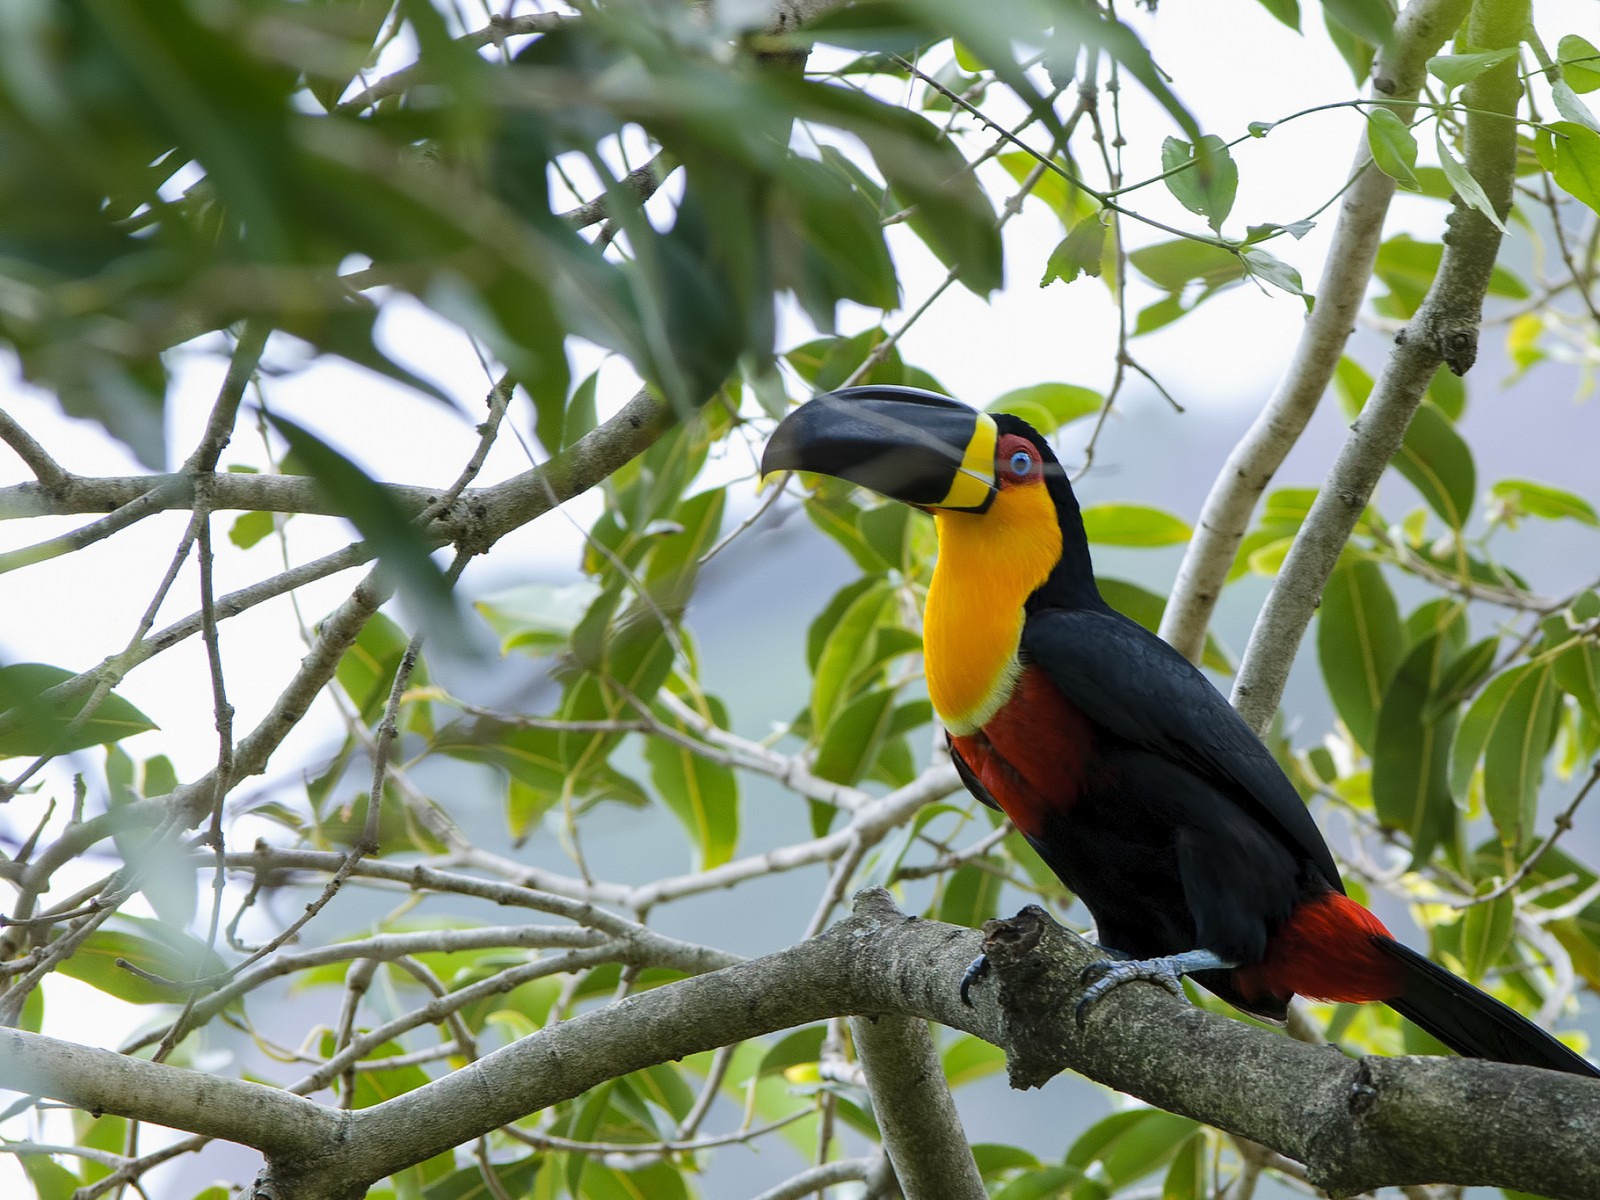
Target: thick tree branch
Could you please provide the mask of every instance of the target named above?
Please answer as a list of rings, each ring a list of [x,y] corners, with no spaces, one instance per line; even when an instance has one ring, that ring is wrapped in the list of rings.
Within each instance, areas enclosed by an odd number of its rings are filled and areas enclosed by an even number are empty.
[[[50,1097],[95,1112],[114,1112],[175,1128],[250,1145],[268,1154],[295,1152],[293,1147],[339,1140],[348,1115],[278,1089],[165,1065],[13,1029],[0,1029],[0,1076],[8,1090]]]
[[[957,982],[979,945],[975,931],[904,916],[880,889],[859,895],[855,914],[821,936],[759,960],[642,993],[554,1025],[416,1091],[357,1113],[335,1114],[271,1089],[70,1047],[79,1056],[64,1076],[52,1070],[61,1043],[9,1031],[0,1042],[8,1083],[72,1104],[144,1118],[257,1146],[271,1159],[255,1194],[260,1198],[312,1200],[358,1196],[376,1179],[623,1074],[711,1048],[842,1014],[932,1019],[1005,1047],[1014,1086],[1036,1086],[1067,1068],[1168,1109],[1212,1124],[1306,1164],[1311,1181],[1339,1196],[1382,1185],[1438,1182],[1511,1187],[1563,1200],[1600,1196],[1600,1161],[1591,1152],[1600,1131],[1600,1085],[1579,1077],[1454,1058],[1348,1059],[1330,1047],[1311,1046],[1179,1003],[1156,988],[1129,985],[1097,1005],[1081,1029],[1072,1017],[1079,977],[1097,950],[1034,909],[985,928],[992,975],[974,991],[975,1007],[962,1005]]]
[[[1316,296],[1293,355],[1272,396],[1231,453],[1212,485],[1187,548],[1160,626],[1160,635],[1192,661],[1199,662],[1210,619],[1258,501],[1307,425],[1341,357],[1371,277],[1395,183],[1372,165],[1364,124],[1352,169],[1354,180],[1346,190]],[[1394,100],[1414,100],[1425,77],[1425,61],[1455,32],[1467,10],[1467,0],[1412,0],[1397,20],[1392,48],[1381,55],[1374,69],[1373,93]],[[1409,123],[1411,110],[1397,105],[1391,111]]]
[[[881,1137],[906,1200],[984,1200],[987,1194],[944,1076],[943,1067],[924,1020],[884,1015],[856,1017],[851,1022],[852,1037],[865,1072]]]
[[[1318,494],[1253,629],[1233,693],[1234,704],[1256,730],[1263,729],[1279,703],[1290,666],[1334,566],[1385,469],[1401,445],[1407,427],[1440,363],[1461,375],[1474,363],[1483,304],[1501,239],[1501,229],[1458,197],[1449,220],[1440,270],[1417,313],[1401,333],[1368,400]],[[1512,61],[1485,72],[1462,90],[1467,112],[1466,165],[1502,218],[1510,209],[1516,150],[1514,115],[1523,90]],[[1527,18],[1527,3],[1476,0],[1469,21],[1469,42],[1484,50],[1517,45]]]

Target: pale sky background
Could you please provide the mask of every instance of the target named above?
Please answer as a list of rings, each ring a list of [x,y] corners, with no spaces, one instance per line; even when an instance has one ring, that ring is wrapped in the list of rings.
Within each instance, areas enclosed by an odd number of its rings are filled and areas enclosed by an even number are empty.
[[[1188,411],[1178,415],[1142,383],[1126,390],[1081,490],[1087,499],[1136,499],[1169,507],[1189,521],[1232,440],[1268,394],[1294,344],[1305,311],[1298,298],[1245,283],[1175,325],[1134,343],[1133,352]],[[980,406],[1013,387],[1053,379],[1105,389],[1112,377],[1117,317],[1103,285],[1091,279],[1039,289],[1036,282],[1062,229],[1042,204],[1030,201],[1006,229],[1007,286],[986,301],[954,287],[902,341],[906,359],[931,371],[956,395]],[[268,383],[273,409],[306,423],[381,479],[445,485],[470,453],[488,379],[467,339],[411,300],[386,305],[381,332],[387,351],[455,396],[460,412],[415,397],[358,368],[327,361]],[[1347,67],[1320,32],[1320,12],[1306,4],[1307,38],[1298,37],[1251,0],[1164,1],[1157,16],[1127,13],[1204,129],[1231,140],[1249,124],[1356,95]],[[184,513],[154,517],[90,549],[0,578],[0,658],[84,669],[125,645],[188,519]],[[1241,182],[1228,233],[1265,221],[1289,223],[1320,207],[1344,180],[1364,119],[1342,110],[1302,118],[1235,149]],[[139,668],[118,690],[162,727],[126,744],[136,758],[166,752],[186,780],[210,768],[216,751],[203,647],[196,637]],[[303,654],[294,614],[285,600],[266,604],[223,625],[223,647],[239,733],[253,727]],[[600,509],[591,496],[512,535],[465,577],[468,594],[573,574],[585,525]],[[70,470],[90,475],[135,473],[138,465],[93,426],[63,418],[51,399],[18,379],[14,363],[0,361],[0,403]],[[47,1031],[105,1047],[118,1044],[143,1016],[72,980],[54,976],[46,983]],[[181,352],[169,406],[169,448],[174,461],[188,453],[210,409],[227,360],[218,337]],[[1128,180],[1157,174],[1161,138],[1177,131],[1132,82],[1122,94]],[[1585,464],[1594,461],[1595,405],[1574,409],[1578,372],[1539,368],[1511,430],[1541,410],[1565,421],[1580,412]],[[266,780],[293,779],[341,734],[336,717],[323,705],[276,753]],[[225,543],[226,513],[216,521],[218,594],[272,574],[279,550],[271,538],[246,552]],[[1486,445],[1466,432],[1480,458],[1480,488],[1504,473],[1556,481],[1531,437],[1525,462],[1514,436]],[[888,320],[892,329],[943,279],[945,269],[897,228],[906,309]],[[1283,482],[1316,483],[1343,432],[1336,414],[1322,413]],[[1569,31],[1594,36],[1600,5],[1590,0],[1540,1],[1534,9],[1548,45]],[[297,516],[288,525],[294,561],[302,562],[347,543],[351,533],[341,522]],[[1303,241],[1275,240],[1269,248],[1315,286],[1333,223],[1332,209]],[[1437,237],[1445,206],[1401,193],[1386,231]],[[0,524],[0,549],[30,544],[86,523],[82,516]],[[737,451],[714,469],[736,479],[728,504],[735,519],[756,503],[749,455]],[[1158,184],[1130,198],[1142,212],[1184,228],[1202,227]],[[301,610],[314,621],[345,596],[360,575],[349,573],[301,591]],[[501,437],[479,482],[492,483],[529,466],[514,437]],[[1577,567],[1600,560],[1600,538],[1573,527],[1554,550]],[[612,361],[602,373],[601,403],[615,407],[637,386],[626,366]],[[265,465],[263,445],[243,421],[222,463]],[[157,627],[191,612],[199,594],[191,568],[180,579]],[[280,334],[272,343],[268,363],[291,368],[304,354]],[[1380,366],[1383,340],[1358,334],[1355,353],[1371,371]],[[1124,569],[1169,576],[1177,556],[1146,555]],[[10,452],[0,448],[0,486],[32,478]],[[1486,380],[1468,380],[1479,407],[1508,403]],[[13,1161],[0,1157],[0,1194],[13,1194],[21,1177]],[[92,782],[102,772],[103,754],[94,750],[73,760]],[[1130,284],[1130,313],[1160,296],[1135,279]],[[1080,455],[1087,422],[1062,437],[1063,458]],[[63,764],[47,786],[64,801],[70,794],[71,766]],[[875,314],[844,311],[842,332],[864,328]],[[1236,651],[1251,613],[1225,619]],[[790,321],[781,349],[812,336]],[[532,417],[524,401],[509,419],[526,432]],[[1129,223],[1130,242],[1166,239]],[[718,653],[707,625],[699,631],[709,663]],[[586,352],[575,357],[575,378],[598,360]],[[246,844],[256,829],[239,826],[229,840]],[[755,846],[748,815],[742,851]],[[1488,463],[1496,453],[1511,466],[1498,472]],[[90,876],[62,872],[62,887]],[[774,710],[797,707],[799,690]]]

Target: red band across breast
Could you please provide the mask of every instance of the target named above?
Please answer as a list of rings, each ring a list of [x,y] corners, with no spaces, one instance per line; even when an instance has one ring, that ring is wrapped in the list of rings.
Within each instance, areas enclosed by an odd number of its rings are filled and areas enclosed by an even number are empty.
[[[1074,802],[1085,767],[1094,754],[1095,726],[1066,700],[1042,670],[1031,665],[1023,670],[1008,701],[977,734],[951,739],[963,759],[1022,833],[1039,837],[1050,812],[1064,812]]]

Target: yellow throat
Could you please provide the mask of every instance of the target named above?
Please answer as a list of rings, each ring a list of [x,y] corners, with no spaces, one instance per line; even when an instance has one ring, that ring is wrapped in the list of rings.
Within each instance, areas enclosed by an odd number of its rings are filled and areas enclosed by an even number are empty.
[[[931,702],[949,730],[959,736],[972,733],[990,720],[1008,698],[1020,669],[1017,656],[1027,597],[1044,582],[1061,557],[1062,542],[1057,513],[1046,487],[1040,482],[1001,488],[985,513],[935,511],[939,551],[926,602],[924,621],[925,667]]]

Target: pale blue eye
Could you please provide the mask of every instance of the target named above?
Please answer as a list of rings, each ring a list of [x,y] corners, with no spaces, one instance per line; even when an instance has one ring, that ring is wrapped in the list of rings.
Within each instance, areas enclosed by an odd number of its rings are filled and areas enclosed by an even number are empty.
[[[1030,455],[1025,451],[1019,450],[1011,456],[1009,467],[1012,474],[1018,476],[1026,476],[1032,469],[1033,461]]]

